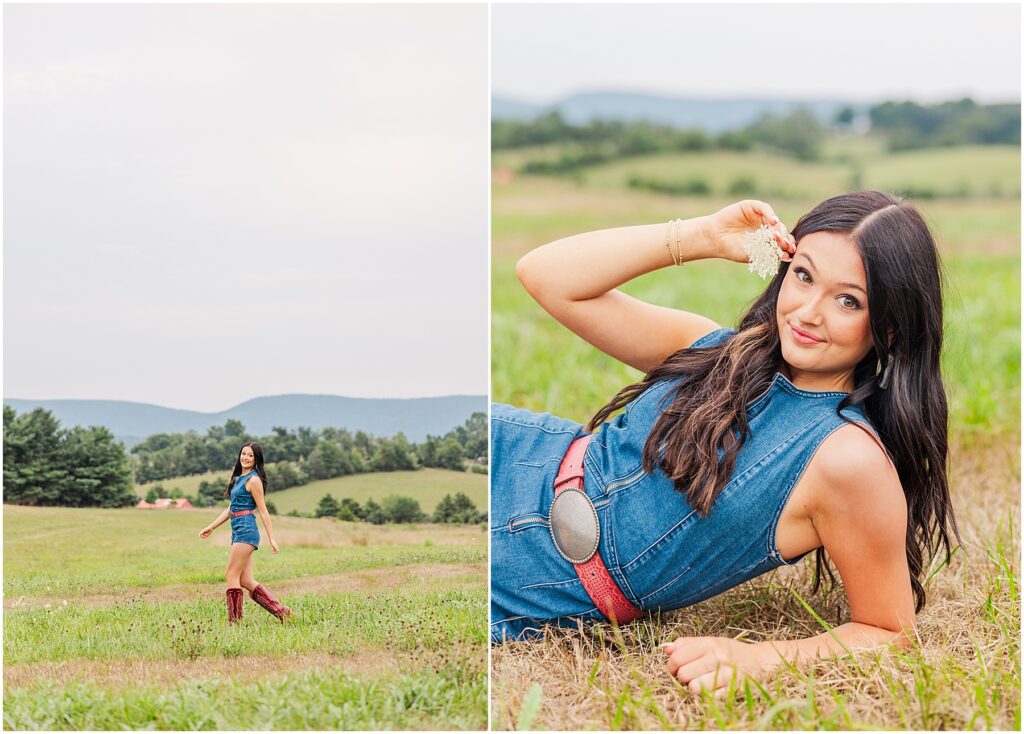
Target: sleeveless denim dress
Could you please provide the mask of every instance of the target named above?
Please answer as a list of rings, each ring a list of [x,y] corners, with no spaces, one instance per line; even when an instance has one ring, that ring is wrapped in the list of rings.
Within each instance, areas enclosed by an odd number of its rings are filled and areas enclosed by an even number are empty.
[[[232,517],[230,521],[232,533],[231,543],[245,542],[258,550],[260,537],[255,514],[249,514],[238,517]],[[237,512],[245,510],[256,510],[256,503],[251,493],[245,489],[245,485],[248,479],[258,472],[251,471],[238,477],[232,485],[229,508],[231,512]]]
[[[859,407],[851,406],[838,415],[837,406],[848,393],[806,391],[796,387],[778,372],[767,390],[748,405],[750,435],[740,450],[729,482],[717,497],[707,518],[700,517],[659,467],[649,474],[642,469],[642,451],[646,440],[676,380],[658,382],[626,406],[625,412],[597,428],[584,459],[584,489],[596,508],[600,525],[599,552],[611,575],[630,602],[646,611],[673,610],[697,603],[780,566],[795,564],[805,555],[784,559],[775,543],[776,528],[788,498],[818,448],[829,434],[851,421],[873,430]],[[585,592],[573,566],[557,553],[549,532],[548,513],[554,495],[553,484],[562,457],[572,441],[586,432],[582,424],[494,403],[491,420],[491,639],[497,642],[535,636],[544,624],[575,624],[576,619],[606,621]],[[736,330],[721,328],[692,343],[691,348],[709,347],[726,341]]]

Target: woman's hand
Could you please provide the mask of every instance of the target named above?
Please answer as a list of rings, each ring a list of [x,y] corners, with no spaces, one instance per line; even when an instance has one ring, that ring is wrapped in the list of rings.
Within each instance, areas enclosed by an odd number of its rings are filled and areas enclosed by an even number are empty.
[[[769,226],[775,234],[776,241],[783,252],[783,261],[789,261],[795,252],[796,244],[785,225],[780,221],[770,205],[758,200],[745,200],[728,206],[709,216],[705,221],[705,236],[718,257],[741,263],[748,263],[748,256],[743,246],[744,234],[763,225]]]
[[[199,537],[202,539],[206,539],[212,532],[212,528],[208,526],[199,532]]]
[[[724,637],[679,637],[674,642],[663,644],[663,650],[668,656],[667,671],[694,694],[709,689],[719,698],[726,694],[735,672],[739,684],[746,677],[757,678],[782,663],[778,653],[767,646],[757,643],[747,643]]]
[[[272,553],[276,555],[279,551],[279,547],[277,543],[274,539],[270,539],[269,541],[272,548]]]

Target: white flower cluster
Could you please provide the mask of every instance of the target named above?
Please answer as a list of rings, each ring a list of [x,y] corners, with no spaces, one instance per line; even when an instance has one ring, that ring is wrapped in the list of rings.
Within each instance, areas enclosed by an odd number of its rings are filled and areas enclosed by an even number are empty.
[[[780,266],[783,253],[774,236],[773,231],[767,225],[763,225],[757,229],[744,233],[744,249],[748,256],[749,262],[748,269],[752,272],[757,272],[762,279],[777,273]]]

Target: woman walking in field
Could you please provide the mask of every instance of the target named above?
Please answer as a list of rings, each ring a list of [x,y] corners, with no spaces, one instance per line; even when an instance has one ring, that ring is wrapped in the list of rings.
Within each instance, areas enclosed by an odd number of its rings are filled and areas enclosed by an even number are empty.
[[[927,559],[941,544],[950,555],[947,522],[959,540],[946,482],[947,405],[939,367],[943,316],[938,256],[927,225],[912,205],[880,192],[860,192],[827,199],[801,218],[791,235],[768,204],[748,199],[706,217],[587,233],[552,242],[522,257],[516,271],[530,294],[557,320],[602,351],[646,373],[643,380],[620,391],[585,427],[567,420],[496,404],[492,410],[492,640],[528,638],[544,625],[583,619],[625,623],[649,612],[684,608],[816,551],[815,591],[830,557],[844,582],[852,619],[827,633],[806,639],[749,643],[727,638],[680,638],[665,646],[668,671],[691,689],[725,691],[733,672],[755,676],[791,660],[828,656],[849,648],[908,646],[925,596],[922,581]],[[751,229],[769,234],[779,270],[734,329],[724,329],[705,316],[644,303],[617,290],[617,286],[661,267],[711,257],[747,263]]]
[[[230,517],[232,534],[231,547],[226,573],[228,621],[234,623],[242,618],[243,600],[243,588],[248,589],[251,599],[282,621],[292,614],[291,610],[276,600],[263,585],[256,582],[254,575],[253,553],[258,550],[260,537],[255,517],[258,510],[274,554],[280,551],[274,538],[271,519],[263,496],[267,485],[262,446],[256,442],[249,442],[243,445],[225,493],[230,499],[229,507],[222,512],[215,521],[198,533],[203,540]]]

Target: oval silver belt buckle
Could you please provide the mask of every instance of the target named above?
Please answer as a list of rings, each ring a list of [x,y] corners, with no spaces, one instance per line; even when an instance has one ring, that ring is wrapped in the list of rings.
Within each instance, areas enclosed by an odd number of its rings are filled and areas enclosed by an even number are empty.
[[[582,490],[571,488],[562,491],[555,496],[549,511],[549,530],[556,549],[561,556],[573,564],[580,564],[589,560],[597,552],[600,535],[600,528],[597,513],[589,497]]]

